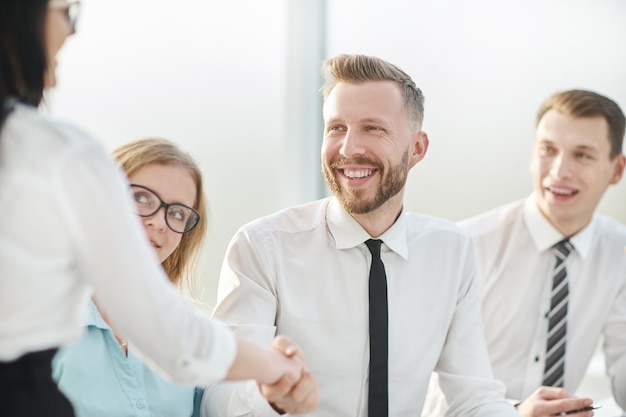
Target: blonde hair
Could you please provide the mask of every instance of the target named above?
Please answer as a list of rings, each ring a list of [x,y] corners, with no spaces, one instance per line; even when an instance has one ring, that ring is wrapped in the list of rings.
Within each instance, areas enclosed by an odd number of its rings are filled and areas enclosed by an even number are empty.
[[[169,140],[158,138],[146,138],[127,143],[113,150],[112,154],[126,174],[130,176],[142,167],[152,164],[172,165],[184,167],[191,175],[196,187],[196,196],[193,207],[201,215],[197,225],[191,232],[183,234],[179,245],[168,258],[163,261],[162,265],[171,282],[193,298],[197,298],[197,290],[194,279],[199,250],[204,240],[208,225],[208,209],[203,187],[202,174],[197,164],[191,156]]]

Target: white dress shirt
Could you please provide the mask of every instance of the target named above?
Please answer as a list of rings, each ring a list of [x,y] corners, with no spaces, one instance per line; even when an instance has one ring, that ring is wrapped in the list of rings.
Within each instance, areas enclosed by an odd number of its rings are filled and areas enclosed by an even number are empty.
[[[47,118],[31,107],[18,105],[1,130],[0,151],[0,361],[11,361],[26,353],[56,347],[78,339],[82,332],[85,303],[92,289],[122,335],[126,335],[142,354],[157,364],[179,383],[207,384],[223,377],[234,358],[236,346],[231,331],[209,318],[201,316],[183,300],[167,279],[134,212],[123,175],[101,145],[76,128]]]
[[[356,417],[367,415],[369,347],[368,316],[368,283],[371,255],[364,243],[371,236],[331,197],[280,212],[245,225],[233,237],[226,254],[218,287],[218,302],[213,315],[234,327],[236,332],[268,345],[275,334],[288,335],[299,345],[313,374],[319,383],[321,397],[319,408],[309,416]],[[419,416],[431,371],[440,371],[443,389],[451,399],[451,416],[501,417],[518,415],[504,398],[502,384],[492,378],[483,336],[473,250],[469,238],[451,222],[404,211],[393,226],[382,235],[382,257],[388,281],[389,318],[389,415],[397,417]],[[220,384],[205,392],[203,416],[277,416],[253,384]]]
[[[506,383],[508,398],[523,400],[542,384],[544,368],[548,321],[545,316],[550,306],[550,290],[555,257],[550,248],[564,237],[539,212],[532,195],[525,200],[512,203],[459,223],[471,236],[475,244],[478,262],[478,275],[481,285],[482,312],[489,354],[495,376]],[[608,218],[596,214],[588,226],[570,239],[575,249],[565,261],[569,286],[564,388],[574,394],[583,378],[600,336],[604,334],[604,348],[608,373],[613,376],[614,390],[623,408],[626,403],[626,226]]]

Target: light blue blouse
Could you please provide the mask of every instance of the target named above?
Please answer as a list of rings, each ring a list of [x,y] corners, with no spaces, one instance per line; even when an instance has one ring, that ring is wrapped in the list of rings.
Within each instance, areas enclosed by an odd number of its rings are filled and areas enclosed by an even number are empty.
[[[118,416],[155,417],[182,417],[197,416],[203,390],[169,383],[135,356],[129,347],[127,358],[116,340],[111,329],[98,312],[94,303],[90,300],[87,307],[86,332],[80,340],[59,350],[53,361],[53,377],[60,389],[72,403],[77,417],[114,417]]]

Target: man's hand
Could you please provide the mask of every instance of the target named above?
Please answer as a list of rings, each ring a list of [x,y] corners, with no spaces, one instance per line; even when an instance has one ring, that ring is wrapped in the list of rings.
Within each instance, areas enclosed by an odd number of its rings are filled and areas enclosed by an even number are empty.
[[[286,374],[277,382],[271,385],[261,384],[260,387],[262,393],[275,410],[281,413],[307,413],[313,411],[317,406],[320,396],[317,382],[307,368],[303,357],[298,347],[290,340],[284,336],[278,336],[273,340],[272,347],[282,353],[286,356],[298,360],[302,366],[302,372],[301,377],[298,381],[291,374]]]
[[[562,415],[573,410],[578,410],[591,405],[593,400],[586,398],[572,397],[565,389],[561,388],[543,386],[539,388],[525,400],[516,406],[518,412],[525,417],[549,417]],[[575,417],[589,417],[593,416],[593,411],[583,411],[578,413],[568,414],[566,416]]]

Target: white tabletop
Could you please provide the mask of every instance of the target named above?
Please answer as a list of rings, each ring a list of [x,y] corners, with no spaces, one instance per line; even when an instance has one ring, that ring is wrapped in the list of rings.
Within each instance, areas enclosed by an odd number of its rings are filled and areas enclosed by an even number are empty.
[[[595,405],[602,405],[602,407],[594,411],[594,417],[621,417],[626,416],[626,412],[622,411],[618,405],[617,405],[612,397],[599,401],[594,402]]]

